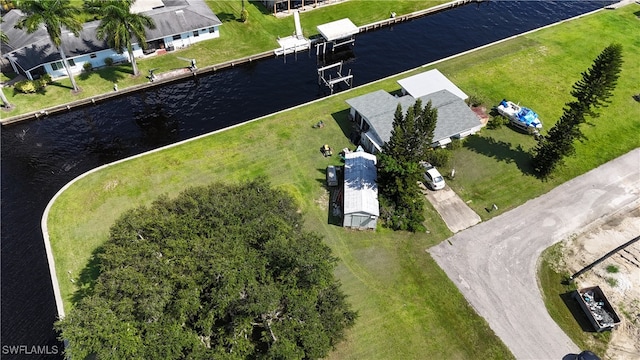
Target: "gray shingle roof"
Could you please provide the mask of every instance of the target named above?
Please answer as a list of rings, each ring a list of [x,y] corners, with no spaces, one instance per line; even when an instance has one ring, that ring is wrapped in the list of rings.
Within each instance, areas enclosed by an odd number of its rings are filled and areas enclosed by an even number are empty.
[[[221,22],[203,0],[163,0],[165,7],[148,11],[143,13],[153,18],[156,25],[156,29],[146,31],[147,40],[149,41],[190,31],[221,25]],[[9,38],[9,45],[2,44],[2,53],[11,58],[25,70],[30,70],[43,64],[61,59],[58,51],[52,44],[44,27],[31,34],[27,34],[25,31],[13,28],[24,14],[18,10],[12,10],[3,16],[2,30]],[[84,25],[79,37],[75,37],[70,32],[63,29],[62,36],[62,45],[67,57],[74,57],[110,48],[105,42],[96,38],[96,31],[99,21],[93,21]]]
[[[346,100],[348,104],[367,119],[372,128],[368,133],[375,140],[380,140],[379,146],[390,139],[394,116],[397,105],[401,105],[404,112],[415,103],[415,99],[409,95],[395,97],[382,90],[378,90],[358,97]],[[430,100],[433,107],[438,109],[438,118],[434,135],[434,142],[459,134],[481,125],[480,120],[464,101],[447,90],[442,90],[420,97],[424,106]]]
[[[156,29],[148,29],[146,32],[147,40],[149,41],[190,31],[221,25],[222,23],[219,19],[203,1],[168,0],[164,0],[165,7],[144,12],[147,15],[153,18],[156,26]]]

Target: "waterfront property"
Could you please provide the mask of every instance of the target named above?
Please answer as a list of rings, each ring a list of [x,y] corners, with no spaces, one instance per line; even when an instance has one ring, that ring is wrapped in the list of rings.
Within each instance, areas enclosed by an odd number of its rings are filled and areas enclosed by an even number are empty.
[[[362,151],[353,152],[345,154],[344,179],[344,187],[343,226],[352,228],[363,229],[375,229],[379,215],[378,190],[376,182],[377,177],[376,162],[376,156]]]
[[[390,139],[395,111],[399,104],[405,112],[419,98],[425,106],[429,101],[438,111],[438,118],[434,134],[432,147],[444,146],[457,138],[463,138],[479,131],[483,125],[478,117],[465,102],[467,95],[437,70],[433,70],[398,81],[403,95],[393,95],[385,91],[381,90],[346,100],[350,107],[350,116],[360,129],[360,143],[368,152],[375,153],[380,151],[384,143]]]
[[[219,37],[219,27],[222,23],[203,0],[152,0],[140,2],[137,7],[132,7],[132,11],[138,11],[151,17],[156,25],[156,29],[146,29],[148,50],[143,50],[139,44],[133,44],[135,57],[163,53],[188,46],[201,41]],[[32,80],[46,74],[56,78],[67,76],[59,52],[51,42],[46,30],[42,28],[31,34],[13,27],[24,14],[15,8],[3,16],[3,30],[9,38],[9,44],[2,43],[2,54],[10,63],[15,73],[21,74]],[[105,59],[110,58],[114,63],[130,61],[128,52],[119,53],[107,45],[106,41],[97,38],[95,33],[100,21],[93,21],[85,24],[78,38],[64,28],[61,37],[62,47],[67,57],[71,73],[77,74],[84,70],[87,62],[93,69],[105,66]]]

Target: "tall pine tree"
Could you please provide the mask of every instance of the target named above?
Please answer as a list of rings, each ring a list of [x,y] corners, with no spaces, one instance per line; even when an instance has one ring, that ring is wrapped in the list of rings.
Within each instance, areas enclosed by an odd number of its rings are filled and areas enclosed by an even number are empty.
[[[430,149],[437,118],[437,109],[433,108],[430,102],[423,108],[422,103],[419,99],[412,105],[403,116],[401,105],[397,107],[394,117],[393,127],[389,141],[384,144],[379,159],[378,181],[380,188],[383,218],[387,226],[397,230],[419,231],[424,229],[424,199],[417,184],[422,178],[423,168],[418,163],[425,158],[426,152]]]
[[[609,99],[612,95],[617,83],[623,62],[622,57],[622,46],[619,44],[611,44],[605,48],[599,56],[594,61],[593,65],[586,71],[582,73],[582,79],[577,82],[573,87],[571,95],[575,97],[579,103],[585,107],[585,111],[592,117],[599,115],[592,110],[596,108],[604,106],[610,102]]]
[[[547,178],[562,162],[564,157],[575,154],[574,140],[585,140],[579,125],[585,122],[585,116],[597,117],[596,108],[605,106],[609,103],[617,82],[623,61],[622,56],[622,46],[618,44],[612,44],[605,48],[602,52],[594,61],[593,65],[586,71],[582,73],[582,79],[575,84],[570,94],[578,100],[567,103],[563,114],[557,123],[549,131],[547,135],[541,138],[534,149],[533,168],[540,177]]]

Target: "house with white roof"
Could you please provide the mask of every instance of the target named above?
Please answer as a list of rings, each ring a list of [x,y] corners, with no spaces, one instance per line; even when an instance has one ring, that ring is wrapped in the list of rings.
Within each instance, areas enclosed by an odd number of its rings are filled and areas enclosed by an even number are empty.
[[[396,109],[399,103],[405,113],[409,107],[413,106],[418,98],[424,106],[430,101],[433,108],[437,109],[438,116],[432,144],[433,147],[444,146],[456,138],[463,138],[480,130],[483,125],[481,121],[465,102],[467,95],[437,70],[433,70],[397,81],[401,86],[402,96],[395,96],[385,91],[381,90],[346,100],[350,107],[350,117],[358,126],[360,130],[360,143],[368,152],[377,153],[390,138]]]
[[[343,226],[352,228],[363,229],[375,229],[379,215],[378,189],[376,181],[377,179],[376,156],[362,151],[353,152],[345,154],[344,177],[343,214]]]
[[[185,47],[201,41],[219,37],[219,27],[222,23],[203,0],[137,0],[131,8],[132,12],[139,12],[149,16],[155,21],[156,29],[146,29],[146,36],[149,50],[143,52],[139,44],[134,44],[134,57],[140,57],[146,54],[162,53]],[[2,44],[2,56],[8,59],[15,72],[24,75],[31,80],[45,74],[49,74],[54,78],[67,76],[59,52],[51,42],[44,27],[30,34],[23,30],[16,29],[15,25],[24,14],[15,8],[3,16],[2,30],[9,38],[9,44]],[[127,52],[119,53],[109,47],[106,42],[97,38],[96,33],[99,21],[86,22],[78,37],[64,28],[61,37],[62,46],[68,60],[71,72],[77,74],[82,71],[85,63],[90,63],[93,68],[104,66],[106,58],[110,58],[116,63],[130,60]]]

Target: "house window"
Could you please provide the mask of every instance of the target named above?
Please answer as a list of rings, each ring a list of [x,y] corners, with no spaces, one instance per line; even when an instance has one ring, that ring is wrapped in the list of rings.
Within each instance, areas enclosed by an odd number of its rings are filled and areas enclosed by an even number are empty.
[[[173,38],[173,40],[179,40],[181,39],[181,35],[174,35]]]
[[[64,68],[62,61],[56,61],[58,62],[51,63],[51,66],[54,71],[59,70]],[[75,65],[75,63],[73,59],[68,59],[67,61],[69,66],[72,67],[76,66]]]
[[[208,29],[209,33],[213,33],[211,34],[215,33],[216,30],[215,27],[211,27]]]
[[[95,58],[98,56],[94,53],[92,54],[90,54],[90,58]]]
[[[200,31],[197,30],[193,31],[193,35],[194,37],[198,37],[199,36],[199,32]]]

